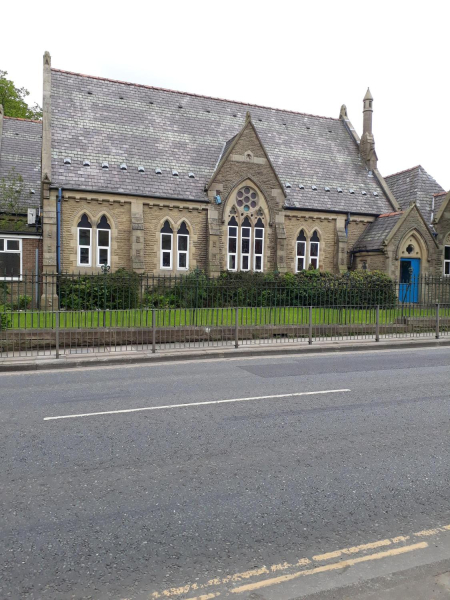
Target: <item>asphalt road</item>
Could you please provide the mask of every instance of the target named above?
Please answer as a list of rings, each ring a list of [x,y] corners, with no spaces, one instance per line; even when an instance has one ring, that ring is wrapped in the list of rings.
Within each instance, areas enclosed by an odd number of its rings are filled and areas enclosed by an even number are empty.
[[[434,599],[445,589],[445,572],[450,570],[450,418],[450,348],[207,361],[0,375],[0,454],[1,458],[0,599],[124,599],[233,597],[250,599],[303,598],[320,591],[318,598],[375,597],[388,585],[430,581],[438,586]],[[190,404],[194,406],[94,415],[90,413]],[[294,573],[326,565],[307,577]],[[286,395],[329,390],[349,390],[307,395]],[[355,563],[332,564],[360,556]],[[88,416],[45,420],[79,414]],[[236,402],[210,403],[231,398]]]

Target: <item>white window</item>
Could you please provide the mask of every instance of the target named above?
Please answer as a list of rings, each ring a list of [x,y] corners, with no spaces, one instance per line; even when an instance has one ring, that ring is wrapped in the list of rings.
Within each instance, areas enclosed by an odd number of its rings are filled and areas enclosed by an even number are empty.
[[[254,268],[253,266],[255,272],[263,272],[263,263],[264,241],[264,225],[261,219],[258,219],[255,225],[254,234]]]
[[[170,226],[169,221],[165,221],[164,225],[160,232],[161,242],[161,258],[160,263],[161,269],[172,269],[172,261],[173,239],[173,232]]]
[[[104,266],[102,265],[111,266],[111,229],[106,216],[103,215],[100,220],[97,226],[97,266]]]
[[[177,268],[180,270],[188,270],[189,266],[189,232],[184,221],[178,230],[177,235]]]
[[[316,231],[315,230],[310,240],[310,246],[309,259],[310,263],[315,269],[319,269],[319,256],[320,240]]]
[[[446,245],[444,249],[444,275],[450,275],[450,246]]]
[[[243,222],[241,228],[241,271],[246,271],[250,270],[250,260],[251,238],[251,223],[247,216]]]
[[[306,257],[306,238],[305,234],[303,230],[301,230],[297,238],[296,245],[296,272],[299,272],[305,269]]]
[[[9,279],[18,280],[21,278],[22,266],[22,239],[0,238],[0,279]]]
[[[78,224],[77,237],[77,242],[78,246],[77,253],[77,265],[86,267],[91,266],[92,227],[86,214],[83,214]]]
[[[237,271],[237,251],[238,229],[238,224],[235,218],[233,216],[228,223],[228,244],[227,263],[229,271]]]

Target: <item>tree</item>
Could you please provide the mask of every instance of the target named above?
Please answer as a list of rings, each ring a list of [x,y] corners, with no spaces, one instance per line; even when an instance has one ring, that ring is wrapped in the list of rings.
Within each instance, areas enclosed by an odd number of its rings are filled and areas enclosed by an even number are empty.
[[[0,179],[0,212],[12,214],[17,214],[19,210],[24,186],[23,177],[18,173],[16,173],[14,166],[6,176]]]
[[[29,95],[29,91],[25,88],[17,88],[13,82],[5,77],[9,74],[5,71],[0,70],[0,104],[3,105],[5,116],[15,117],[27,119],[42,119],[42,108],[36,103],[30,108],[24,99]]]

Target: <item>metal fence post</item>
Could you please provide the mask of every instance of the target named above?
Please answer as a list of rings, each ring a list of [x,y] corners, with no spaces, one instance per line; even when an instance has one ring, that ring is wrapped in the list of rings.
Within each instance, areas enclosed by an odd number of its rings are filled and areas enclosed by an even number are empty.
[[[154,308],[152,311],[152,354],[156,353],[156,312]]]
[[[379,328],[380,324],[380,314],[379,305],[377,305],[376,308],[376,326],[375,341],[378,342],[380,341],[380,332]]]
[[[238,348],[239,346],[239,341],[238,337],[239,333],[238,316],[239,310],[236,306],[235,311],[235,348]]]
[[[436,339],[439,339],[440,337],[440,324],[439,303],[436,303],[436,336],[435,334]]]
[[[56,355],[56,359],[59,359],[60,355],[59,350],[59,341],[60,317],[59,311],[56,311],[55,316],[55,337]]]
[[[313,308],[311,305],[309,308],[309,342],[308,340],[309,345],[311,345],[313,341],[312,336],[313,338]]]

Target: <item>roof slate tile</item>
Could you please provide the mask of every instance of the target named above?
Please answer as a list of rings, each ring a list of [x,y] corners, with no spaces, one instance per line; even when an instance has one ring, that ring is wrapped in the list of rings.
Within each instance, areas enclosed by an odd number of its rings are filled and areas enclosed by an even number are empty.
[[[52,69],[52,184],[57,187],[114,192],[117,188],[116,172],[123,161],[127,164],[126,178],[120,180],[121,189],[130,194],[184,198],[205,201],[207,197],[204,188],[212,175],[219,158],[243,126],[247,110],[251,111],[252,120],[281,181],[289,181],[292,186],[285,206],[289,208],[341,211],[368,214],[380,214],[393,209],[376,180],[370,177],[360,158],[358,148],[347,132],[342,122],[334,118],[320,117],[190,94],[74,74]],[[87,158],[92,165],[80,173],[77,167]],[[72,157],[72,165],[64,167],[63,156]],[[109,161],[110,169],[106,172],[101,169],[102,161]],[[190,170],[197,174],[194,181],[186,176]],[[137,171],[137,165],[142,165],[148,177]],[[358,193],[352,196],[346,191],[353,187]],[[172,177],[172,169],[178,170],[180,177]],[[162,175],[154,174],[157,167],[162,169]],[[319,190],[312,192],[311,185],[317,185]],[[344,189],[343,195],[337,192],[338,187]],[[367,191],[367,196],[361,196],[362,189]]]
[[[1,145],[0,164],[0,179],[6,177],[14,167],[16,173],[21,175],[23,179],[23,193],[20,202],[21,208],[25,209],[29,207],[39,207],[41,198],[41,157],[42,135],[42,122],[23,119],[4,117]],[[36,191],[33,195],[30,190]]]

